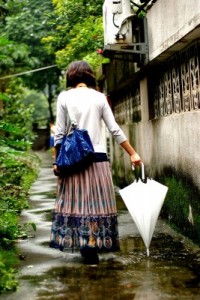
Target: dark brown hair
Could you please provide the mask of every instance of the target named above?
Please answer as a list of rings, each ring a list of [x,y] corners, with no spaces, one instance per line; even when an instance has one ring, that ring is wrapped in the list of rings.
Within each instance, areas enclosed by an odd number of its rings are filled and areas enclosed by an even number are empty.
[[[75,61],[71,63],[68,67],[66,77],[66,86],[69,87],[74,87],[78,84],[80,83],[84,83],[89,87],[96,87],[96,82],[95,75],[90,65],[85,61],[81,60],[82,61]]]

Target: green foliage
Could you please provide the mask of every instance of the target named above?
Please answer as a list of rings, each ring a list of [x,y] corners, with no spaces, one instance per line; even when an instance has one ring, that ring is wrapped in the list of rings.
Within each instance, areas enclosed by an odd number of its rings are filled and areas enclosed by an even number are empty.
[[[13,246],[13,242],[15,238],[16,239],[18,231],[18,225],[17,227],[18,221],[18,217],[16,213],[17,212],[11,211],[13,210],[7,211],[1,208],[0,230],[1,237],[0,246],[5,248],[8,249],[12,246]],[[4,200],[5,199],[2,199],[2,203]]]
[[[33,108],[31,105],[27,107],[18,97],[13,95],[12,97],[4,96],[3,101],[3,110],[1,111],[0,130],[0,144],[5,146],[9,146],[15,149],[22,150],[26,150],[30,148],[31,142],[34,137],[32,133],[32,118]],[[5,150],[0,149],[0,153]]]
[[[61,50],[56,52],[57,63],[58,63],[60,67],[65,68],[71,61],[80,59],[84,59],[84,57],[89,56],[96,50],[103,47],[103,38],[102,17],[96,18],[92,16],[84,20],[81,24],[79,23],[75,24],[73,28],[69,33],[70,41],[65,48]],[[100,56],[95,52],[96,57]]]
[[[11,291],[16,290],[18,283],[18,282],[16,279],[16,271],[7,264],[3,262],[3,259],[1,254],[0,256],[0,276],[1,280],[0,287],[0,294],[7,291]],[[0,247],[0,251],[2,254],[2,251]],[[7,257],[7,255],[4,256]],[[9,273],[8,271],[9,269]]]
[[[42,1],[36,0],[27,0],[23,1],[19,0],[13,0],[6,3],[7,12],[3,19],[3,21],[0,25],[0,35],[6,39],[13,41],[2,47],[2,53],[5,57],[1,62],[9,73],[17,73],[19,72],[37,68],[44,67],[55,64],[55,57],[54,53],[48,54],[45,48],[41,42],[41,38],[54,30],[51,20],[54,16],[51,13],[53,9],[51,0],[46,0]],[[40,72],[32,73],[22,77],[24,83],[31,88],[43,90],[47,84],[58,84],[59,69],[53,68]],[[2,69],[0,63],[0,74]]]
[[[0,100],[2,104],[3,109],[0,110],[0,146],[9,146],[12,148],[20,150],[26,150],[30,147],[30,143],[33,138],[32,131],[32,123],[33,105],[25,106],[22,100],[23,96],[23,91],[21,81],[20,79],[15,79],[10,81],[9,88],[6,93],[0,93]],[[7,58],[0,62],[0,72],[6,71],[10,66],[9,61],[11,65],[14,64],[14,59],[11,58],[15,57],[16,61],[18,58],[18,54],[16,49],[12,48],[12,51],[7,53],[5,46],[10,46],[15,47],[6,39],[0,37],[0,54],[5,53]],[[23,54],[22,56],[20,59],[23,59]],[[15,53],[12,55],[11,57],[11,53]],[[1,148],[0,153],[1,155]]]
[[[0,286],[0,294],[7,291],[11,291],[16,290],[18,285],[18,281],[16,277],[17,272],[15,268],[19,262],[18,257],[18,251],[14,246],[14,242],[19,238],[26,238],[29,232],[30,226],[36,232],[36,227],[34,223],[29,222],[22,225],[18,225],[18,215],[12,210],[9,211],[3,211],[5,212],[0,211],[0,234],[1,238],[0,243],[0,279],[1,277]]]
[[[39,163],[39,159],[36,155],[29,152],[20,151],[10,148],[12,147],[1,146],[0,149],[0,203],[0,237],[1,235],[0,244],[0,275],[1,279],[0,284],[0,293],[11,290],[15,290],[18,283],[16,279],[16,272],[15,268],[18,261],[18,256],[15,247],[15,241],[19,238],[27,238],[30,229],[36,230],[35,224],[31,222],[23,224],[19,224],[19,219],[20,213],[23,209],[28,207],[28,192],[32,182],[36,179]]]
[[[48,108],[48,104],[45,97],[44,93],[33,90],[24,89],[24,98],[23,102],[26,107],[29,106],[33,107],[32,120],[35,122],[33,123],[38,122],[44,120],[44,124],[42,125],[46,125],[46,121],[51,118],[50,117],[50,116]]]
[[[35,180],[39,163],[39,159],[33,154],[27,151],[30,148],[32,136],[32,120],[31,116],[33,111],[31,105],[27,106],[21,101],[19,96],[21,91],[20,87],[16,88],[13,85],[12,93],[8,94],[0,94],[1,100],[3,104],[3,109],[1,110],[0,129],[0,237],[0,274],[1,278],[0,285],[0,292],[16,289],[17,283],[15,276],[15,272],[13,268],[13,263],[4,263],[7,261],[7,257],[13,255],[17,262],[17,257],[13,254],[14,244],[17,238],[27,236],[30,226],[35,230],[35,225],[31,223],[19,225],[19,217],[20,213],[23,209],[28,207],[28,191],[33,180]]]
[[[59,68],[54,68],[21,76],[21,85],[25,85],[31,89],[43,91],[46,87],[50,87],[51,93],[45,94],[48,99],[49,111],[50,119],[53,119],[52,108],[52,104],[60,79],[60,69],[66,69],[67,65],[73,60],[82,59],[88,60],[95,70],[99,69],[102,63],[102,58],[97,52],[98,49],[103,48],[103,33],[102,10],[103,0],[64,0],[46,0],[42,1],[36,0],[9,0],[4,3],[4,7],[6,11],[2,16],[2,22],[0,26],[0,32],[2,39],[0,37],[0,57],[4,58],[0,61],[0,73],[2,77],[14,73],[18,73],[32,69],[55,64],[55,59]],[[37,106],[36,108],[39,115],[41,110]],[[14,81],[16,86],[18,81]]]
[[[109,62],[109,59],[97,54],[96,50],[95,52],[89,54],[84,57],[84,61],[85,59],[92,67],[96,74],[96,78],[98,79],[98,77],[102,75],[101,68],[102,64],[105,64]]]
[[[3,58],[0,62],[0,70],[1,72],[6,71],[8,72],[12,67],[12,69],[16,69],[16,72],[20,71],[22,68],[22,63],[23,61],[23,65],[30,65],[31,59],[30,61],[29,55],[29,51],[28,47],[24,44],[17,44],[14,42],[9,41],[9,42],[6,43],[2,45],[0,43],[0,49],[1,57]],[[7,75],[6,72],[5,75]]]
[[[5,77],[15,72],[16,73],[21,72],[25,66],[30,68],[33,64],[33,60],[29,57],[29,52],[28,46],[22,43],[17,43],[13,41],[8,40],[6,34],[5,30],[1,33],[1,25],[0,27],[0,31],[1,35],[0,40],[0,72],[1,76],[0,77]]]
[[[53,3],[55,8],[55,12],[58,16],[55,23],[57,27],[56,33],[47,36],[42,39],[49,53],[55,53],[57,64],[64,70],[71,61],[82,59],[89,60],[93,67],[97,70],[100,66],[102,61],[96,51],[100,48],[103,48],[103,32],[102,9],[103,1],[88,1],[72,0],[64,1],[54,0]]]
[[[0,188],[0,200],[1,198],[0,207],[0,212],[2,212],[2,216],[1,221],[7,213],[13,213],[15,217],[15,215],[19,215],[22,209],[29,207],[27,202],[28,196],[28,191],[32,182],[36,178],[39,161],[34,154],[30,154],[29,152],[21,152],[19,151],[13,152],[8,148],[6,153],[1,152],[0,163],[0,186],[4,188]],[[12,239],[15,237],[11,236],[9,237]],[[8,215],[4,218],[7,219]],[[16,222],[16,220],[13,221]]]

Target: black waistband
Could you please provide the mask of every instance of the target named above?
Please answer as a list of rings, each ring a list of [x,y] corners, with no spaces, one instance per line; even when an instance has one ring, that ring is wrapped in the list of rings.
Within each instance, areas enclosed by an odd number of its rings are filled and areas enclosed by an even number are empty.
[[[98,162],[109,161],[109,160],[106,153],[101,153],[95,152],[94,155],[94,162]]]

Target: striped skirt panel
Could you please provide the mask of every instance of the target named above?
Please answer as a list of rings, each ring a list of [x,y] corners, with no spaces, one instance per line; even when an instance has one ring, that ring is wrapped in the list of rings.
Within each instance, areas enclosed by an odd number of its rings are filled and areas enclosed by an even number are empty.
[[[110,170],[108,162],[97,162],[99,163],[94,163],[87,169],[83,172],[76,174],[66,178],[58,178],[58,197],[55,204],[55,212],[63,214],[68,214],[76,216],[105,215],[112,214],[116,214],[116,203],[112,179]]]

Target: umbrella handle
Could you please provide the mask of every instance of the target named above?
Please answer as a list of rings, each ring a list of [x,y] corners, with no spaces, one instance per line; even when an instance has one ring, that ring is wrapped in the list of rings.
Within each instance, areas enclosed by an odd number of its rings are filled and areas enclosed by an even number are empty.
[[[141,163],[141,177],[142,181],[145,181],[145,174],[144,165],[145,164]]]
[[[144,183],[146,181],[145,176],[144,164],[142,162],[141,165],[141,179]],[[132,164],[132,169],[134,172],[135,169],[133,165]]]

